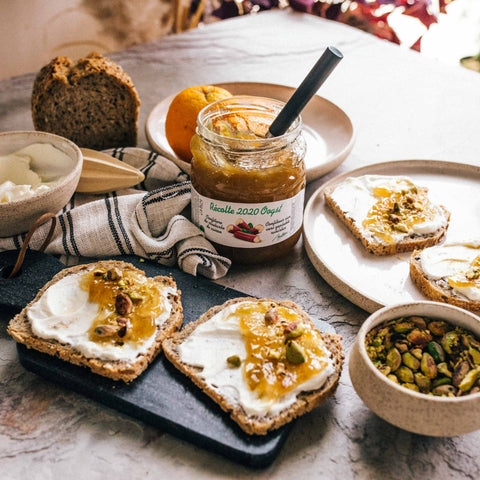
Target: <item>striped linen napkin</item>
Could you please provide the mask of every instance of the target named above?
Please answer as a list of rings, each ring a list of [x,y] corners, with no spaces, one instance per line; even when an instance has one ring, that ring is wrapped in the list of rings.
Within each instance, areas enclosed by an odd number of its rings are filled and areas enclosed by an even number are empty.
[[[179,268],[192,275],[200,274],[212,279],[220,278],[226,274],[231,264],[230,260],[219,255],[200,230],[188,219],[191,194],[191,184],[187,176],[171,161],[154,152],[138,148],[118,148],[104,152],[141,170],[145,176],[145,180],[134,188],[101,195],[91,195],[76,193],[68,204],[57,215],[57,221],[52,240],[45,251],[50,254],[67,256],[61,259],[68,264],[72,264],[72,257],[98,257],[133,254],[169,266],[177,264]],[[48,234],[51,224],[47,222],[38,228],[33,235],[29,245],[31,249],[39,249]],[[0,251],[20,248],[27,234],[21,234],[12,237],[0,238]]]

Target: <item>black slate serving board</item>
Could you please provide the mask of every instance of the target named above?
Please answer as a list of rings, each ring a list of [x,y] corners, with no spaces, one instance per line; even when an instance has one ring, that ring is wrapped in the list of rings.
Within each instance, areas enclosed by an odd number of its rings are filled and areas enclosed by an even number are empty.
[[[49,380],[53,381],[117,410],[148,423],[201,447],[224,455],[237,462],[254,467],[266,467],[275,459],[291,428],[291,424],[267,436],[251,436],[246,434],[208,397],[187,378],[179,372],[160,354],[146,372],[129,385],[113,381],[91,373],[88,369],[75,366],[45,354],[29,349],[19,344],[17,348],[20,361],[25,368]],[[115,259],[129,262],[146,272],[147,276],[172,275],[181,291],[184,311],[184,324],[194,320],[209,308],[244,294],[235,290],[223,287],[201,277],[194,277],[176,269],[162,266],[148,261],[140,262],[138,257],[115,257]],[[29,251],[20,275],[15,279],[6,280],[2,275],[2,270],[8,269],[15,261],[17,252],[7,252],[0,254],[0,305],[16,309],[23,308],[36,294],[39,288],[65,266],[53,257],[36,252]]]
[[[20,361],[25,368],[49,380],[62,385],[119,411],[141,420],[198,446],[223,455],[236,462],[256,468],[266,467],[276,458],[292,427],[292,423],[266,436],[246,435],[220,407],[170,364],[162,353],[143,374],[129,385],[113,381],[91,373],[88,369],[76,366],[39,352],[29,349],[20,344],[17,348]],[[16,279],[5,279],[4,275],[15,262],[17,251],[0,253],[0,307],[19,310],[32,300],[39,289],[56,273],[65,267],[62,263],[50,256],[38,252],[28,251],[21,273]],[[218,285],[202,277],[194,277],[174,268],[169,268],[148,261],[142,262],[135,256],[108,257],[129,262],[146,272],[147,276],[172,275],[181,291],[185,324],[194,320],[211,307],[222,303],[229,299],[246,295],[241,292]],[[316,324],[322,331],[333,330],[327,323],[321,321]]]

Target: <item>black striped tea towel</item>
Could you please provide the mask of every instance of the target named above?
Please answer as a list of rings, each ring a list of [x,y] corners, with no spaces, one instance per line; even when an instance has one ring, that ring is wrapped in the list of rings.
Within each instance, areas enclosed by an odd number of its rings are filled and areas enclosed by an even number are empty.
[[[200,274],[213,279],[220,278],[226,274],[231,264],[230,260],[219,255],[203,234],[186,216],[190,202],[191,186],[188,176],[169,160],[156,153],[138,148],[119,148],[105,152],[139,169],[145,174],[145,180],[134,188],[102,195],[89,195],[76,193],[68,204],[57,215],[57,222],[52,240],[46,249],[47,253],[66,256],[65,262],[71,264],[72,257],[99,257],[130,254],[153,260],[168,266],[178,264],[179,268],[192,275]],[[26,235],[22,234],[0,239],[0,251],[20,248]],[[30,248],[39,249],[49,232],[50,221],[36,230],[30,242]]]

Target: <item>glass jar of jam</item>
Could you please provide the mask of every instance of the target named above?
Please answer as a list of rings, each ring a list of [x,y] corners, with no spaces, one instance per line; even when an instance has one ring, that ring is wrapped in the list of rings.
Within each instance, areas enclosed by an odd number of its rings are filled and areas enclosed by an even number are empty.
[[[301,118],[297,119],[285,134],[278,137],[266,138],[269,126],[285,104],[281,101],[260,97],[239,96],[229,98],[210,104],[200,112],[197,122],[197,134],[192,138],[191,147],[193,155],[191,166],[192,196],[192,219],[221,254],[238,263],[261,263],[271,261],[284,255],[293,248],[301,233],[305,186],[305,173],[304,158],[306,146],[302,133]]]

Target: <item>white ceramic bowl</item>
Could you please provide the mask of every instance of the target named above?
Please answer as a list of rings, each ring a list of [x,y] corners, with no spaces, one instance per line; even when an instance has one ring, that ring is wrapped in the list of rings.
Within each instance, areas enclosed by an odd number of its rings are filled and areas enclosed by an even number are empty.
[[[357,393],[366,405],[381,418],[396,426],[414,433],[432,436],[451,436],[463,434],[480,429],[480,393],[452,398],[434,396],[415,392],[396,384],[378,371],[368,356],[365,347],[365,336],[373,328],[383,322],[406,316],[420,316],[444,320],[469,330],[480,339],[480,318],[473,314],[464,310],[450,305],[433,302],[423,301],[412,303],[401,304],[383,308],[371,315],[362,326],[357,336],[350,355],[349,370],[352,383]]]
[[[56,213],[67,204],[74,192],[79,181],[82,169],[83,157],[79,148],[71,141],[59,136],[50,133],[30,131],[17,131],[13,132],[0,133],[0,156],[7,155],[34,143],[50,143],[74,160],[73,169],[63,178],[48,190],[25,199],[0,204],[0,237],[5,237],[28,231],[35,221],[43,214],[49,212]]]

